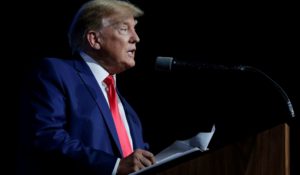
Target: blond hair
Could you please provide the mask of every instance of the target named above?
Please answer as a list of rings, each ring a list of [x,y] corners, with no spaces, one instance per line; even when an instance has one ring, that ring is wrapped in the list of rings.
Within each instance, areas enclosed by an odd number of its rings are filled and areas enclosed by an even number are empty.
[[[86,36],[88,31],[93,30],[100,30],[103,26],[102,22],[104,18],[109,17],[116,14],[128,15],[132,15],[134,17],[138,17],[143,15],[143,11],[134,5],[126,1],[114,0],[91,0],[83,5],[78,11],[75,16],[69,30],[68,37],[70,46],[73,52],[84,48],[86,44]]]

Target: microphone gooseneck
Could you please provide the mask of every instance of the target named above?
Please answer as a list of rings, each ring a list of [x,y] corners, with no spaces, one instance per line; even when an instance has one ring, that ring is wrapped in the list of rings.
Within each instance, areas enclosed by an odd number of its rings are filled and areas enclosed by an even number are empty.
[[[197,64],[189,62],[183,61],[178,61],[173,58],[174,57],[165,57],[159,56],[156,58],[155,69],[155,70],[160,71],[172,71],[180,69],[181,70],[194,70],[198,71],[203,70],[222,70],[249,72],[253,72],[262,75],[275,86],[276,90],[280,93],[286,103],[289,112],[291,117],[294,118],[295,114],[292,103],[287,94],[279,84],[272,79],[272,78],[262,71],[254,67],[250,66],[243,65],[233,66],[220,65],[212,64]]]
[[[281,95],[284,99],[284,101],[285,101],[288,108],[288,110],[290,114],[290,115],[293,119],[295,116],[295,114],[293,106],[290,99],[289,98],[287,94],[281,86],[269,76],[267,74],[260,70],[254,67],[250,66],[243,66],[242,71],[246,71],[258,73],[261,75],[262,75],[274,85],[277,90]]]

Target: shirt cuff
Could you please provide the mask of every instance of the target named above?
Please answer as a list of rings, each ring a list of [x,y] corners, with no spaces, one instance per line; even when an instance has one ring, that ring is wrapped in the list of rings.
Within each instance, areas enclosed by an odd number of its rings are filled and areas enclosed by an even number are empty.
[[[113,170],[112,175],[116,175],[117,174],[117,170],[120,162],[120,158],[118,158],[116,162]]]

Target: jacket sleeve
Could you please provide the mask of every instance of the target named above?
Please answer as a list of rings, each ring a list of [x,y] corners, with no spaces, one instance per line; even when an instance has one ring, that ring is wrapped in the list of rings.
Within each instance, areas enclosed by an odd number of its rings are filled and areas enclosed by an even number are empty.
[[[50,61],[44,61],[41,65],[39,70],[35,72],[30,84],[29,97],[29,110],[28,116],[31,121],[32,134],[32,141],[34,148],[41,152],[48,153],[45,155],[57,154],[65,160],[69,160],[77,166],[82,166],[87,169],[96,174],[111,174],[117,159],[118,158],[105,152],[86,146],[78,139],[72,138],[68,132],[68,121],[71,120],[67,112],[66,107],[67,93],[64,88],[64,83],[61,79],[60,72],[56,71],[54,63]]]

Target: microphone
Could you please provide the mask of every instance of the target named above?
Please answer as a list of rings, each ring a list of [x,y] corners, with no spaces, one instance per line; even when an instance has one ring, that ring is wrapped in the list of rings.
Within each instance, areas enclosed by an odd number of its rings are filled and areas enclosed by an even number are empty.
[[[184,61],[180,61],[176,60],[172,57],[166,57],[158,56],[155,63],[155,70],[161,71],[165,71],[188,70],[194,71],[209,70],[217,70],[215,71],[222,70],[234,70],[243,71],[245,70],[247,66],[241,66],[243,65],[235,66],[229,66],[213,64],[197,63],[188,62]]]
[[[283,98],[287,106],[290,115],[293,119],[295,117],[295,113],[293,107],[293,106],[287,94],[280,85],[264,72],[254,67],[250,66],[243,65],[233,66],[218,65],[214,64],[195,63],[184,61],[178,61],[176,60],[172,57],[168,57],[158,56],[156,59],[155,66],[155,70],[160,71],[166,71],[183,70],[181,71],[188,70],[192,70],[196,71],[205,70],[214,70],[219,71],[217,70],[228,71],[235,71],[252,72],[257,73],[261,75],[271,82],[272,84],[280,94]]]

